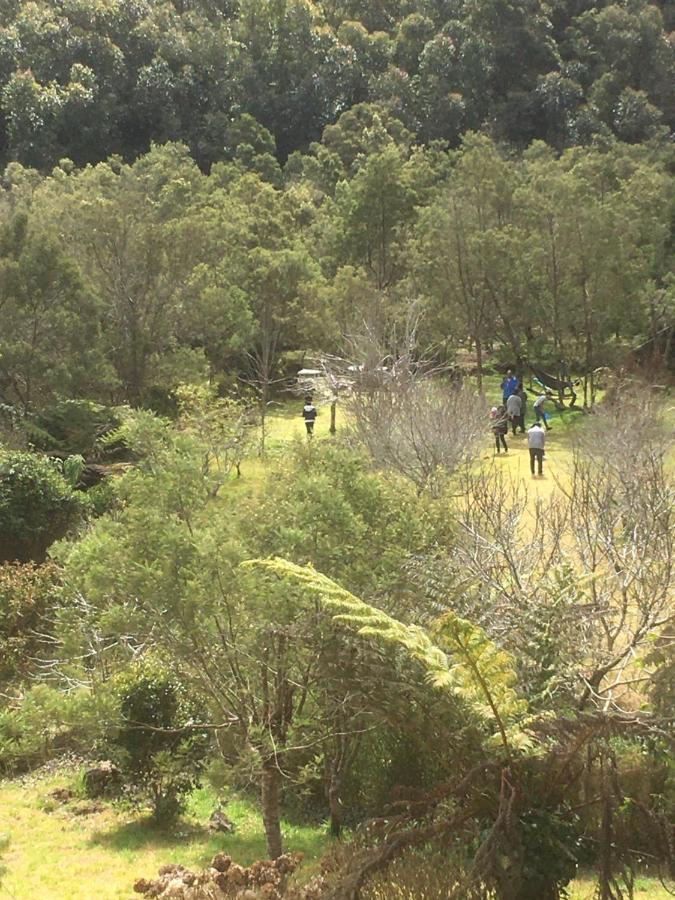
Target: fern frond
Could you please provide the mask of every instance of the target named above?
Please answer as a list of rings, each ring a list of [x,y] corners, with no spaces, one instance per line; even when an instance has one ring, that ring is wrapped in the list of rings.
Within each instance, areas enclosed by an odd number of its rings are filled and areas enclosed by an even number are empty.
[[[447,611],[435,624],[431,633],[418,626],[404,624],[377,608],[364,602],[310,566],[302,567],[280,558],[265,560],[253,560],[243,565],[264,570],[301,587],[320,601],[336,620],[353,629],[358,635],[376,640],[384,644],[402,646],[423,668],[428,683],[463,699],[478,716],[494,730],[494,738],[508,751],[530,748],[531,739],[521,726],[527,711],[527,703],[519,697],[515,689],[517,678],[512,658],[492,642],[481,628]]]

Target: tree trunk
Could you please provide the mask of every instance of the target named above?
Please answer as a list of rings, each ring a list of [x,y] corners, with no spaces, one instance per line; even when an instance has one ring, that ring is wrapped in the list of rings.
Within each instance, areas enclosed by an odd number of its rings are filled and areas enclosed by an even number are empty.
[[[594,368],[594,347],[590,304],[590,300],[586,283],[584,281],[582,288],[584,307],[585,354],[585,376],[584,393],[585,405],[588,398],[587,393],[590,387],[590,406],[593,407],[594,403],[593,366]]]
[[[672,351],[673,341],[675,337],[675,326],[672,326],[668,331],[663,353],[662,364],[667,371],[670,367],[670,359]]]
[[[343,811],[342,804],[340,800],[341,786],[340,780],[337,776],[332,776],[328,790],[328,797],[330,817],[330,835],[338,839],[341,835],[343,824]]]
[[[336,408],[337,400],[332,400],[330,407],[330,435],[336,435]]]
[[[483,365],[483,351],[481,339],[478,334],[476,334],[474,340],[476,352],[477,368],[477,384],[478,392],[482,395]]]
[[[560,312],[560,285],[555,226],[553,217],[549,216],[547,221],[549,234],[551,253],[551,286],[553,319],[552,324],[554,343],[554,350],[557,358],[562,358],[564,351],[561,331]]]
[[[266,423],[267,401],[265,396],[263,396],[260,406],[260,420],[261,426],[260,437],[259,454],[261,457],[265,457],[266,441]]]
[[[282,840],[280,820],[279,797],[280,777],[278,767],[273,757],[263,763],[261,787],[261,805],[266,838],[267,852],[270,859],[275,859],[282,855]]]
[[[607,761],[601,757],[601,780],[603,797],[600,830],[599,862],[600,866],[599,877],[599,900],[614,900],[614,893],[612,889],[612,858],[613,820],[613,807],[606,769]]]

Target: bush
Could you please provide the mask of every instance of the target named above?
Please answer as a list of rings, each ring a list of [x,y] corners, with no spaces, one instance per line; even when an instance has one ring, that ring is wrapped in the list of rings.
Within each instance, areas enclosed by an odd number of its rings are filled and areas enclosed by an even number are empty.
[[[116,479],[112,477],[108,477],[87,490],[87,499],[90,515],[94,518],[100,517],[116,508],[119,502],[116,487]]]
[[[83,496],[74,491],[65,479],[54,462],[28,452],[0,452],[0,561],[40,562],[44,560],[47,549],[54,541],[63,537],[82,519],[86,506]]]
[[[126,782],[139,796],[151,802],[155,823],[169,822],[181,812],[185,796],[199,785],[209,746],[208,733],[193,726],[204,719],[204,711],[175,677],[155,665],[145,665],[134,668],[119,679],[121,726],[110,752],[120,767]]]
[[[521,816],[520,822],[523,850],[522,881],[519,896],[523,900],[556,900],[574,878],[580,863],[587,863],[591,861],[590,849],[583,837],[579,818],[566,803],[557,810],[532,807]]]
[[[34,421],[35,427],[31,436],[33,446],[38,449],[53,450],[69,454],[80,454],[86,458],[102,455],[103,450],[100,440],[120,426],[121,420],[113,409],[88,400],[66,400],[58,403],[36,416]],[[118,457],[124,448],[107,446],[106,451],[108,457]]]
[[[364,900],[446,900],[461,883],[467,874],[468,862],[459,855],[445,848],[427,848],[409,850],[396,860],[382,872],[377,874],[363,887],[362,894]],[[485,898],[489,897],[486,891]]]
[[[86,687],[65,691],[46,684],[36,684],[22,696],[20,703],[10,708],[0,709],[0,772],[9,774],[30,769],[65,753],[87,754],[117,718],[116,699],[111,691],[100,690],[94,691]]]
[[[50,630],[45,621],[45,615],[54,601],[58,579],[58,568],[52,564],[37,567],[33,564],[7,564],[0,567],[0,691],[4,692],[9,684],[22,679],[28,674],[31,659],[39,655],[42,649],[42,639],[38,636]]]
[[[432,790],[434,785],[448,776],[451,769],[451,754],[446,752],[447,744],[441,731],[434,735],[433,723],[426,721],[411,710],[417,730],[404,730],[389,726],[382,726],[364,735],[354,762],[345,783],[343,802],[348,813],[346,819],[350,824],[369,815],[376,815],[392,801],[400,792],[412,794]],[[432,752],[430,748],[437,748],[437,752]]]

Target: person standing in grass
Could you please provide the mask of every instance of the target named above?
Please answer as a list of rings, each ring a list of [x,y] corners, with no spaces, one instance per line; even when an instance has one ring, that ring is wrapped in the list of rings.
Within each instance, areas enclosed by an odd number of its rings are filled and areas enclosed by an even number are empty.
[[[527,405],[527,392],[524,388],[522,381],[520,381],[516,393],[521,400],[521,409],[518,424],[521,434],[525,434],[525,420]]]
[[[538,420],[528,430],[528,444],[530,459],[530,467],[532,476],[535,476],[535,462],[537,463],[538,473],[539,477],[543,475],[543,463],[545,448],[546,434]]]
[[[510,396],[516,392],[518,383],[518,380],[510,369],[507,372],[505,377],[501,384],[503,403],[506,404]]]
[[[522,409],[522,400],[517,392],[510,395],[506,404],[506,412],[512,428],[512,434],[515,436],[517,428],[521,421]]]
[[[500,454],[502,445],[505,453],[509,452],[505,438],[508,428],[508,422],[506,409],[503,405],[499,407],[493,407],[490,414],[492,420],[492,430],[495,437],[496,453]]]
[[[307,433],[308,437],[313,435],[314,425],[317,415],[317,411],[312,401],[311,397],[306,397],[302,415],[305,423]]]
[[[545,411],[544,409],[544,405],[547,400],[552,398],[543,391],[537,398],[534,404],[534,410],[537,424],[543,423],[546,430],[550,430]]]

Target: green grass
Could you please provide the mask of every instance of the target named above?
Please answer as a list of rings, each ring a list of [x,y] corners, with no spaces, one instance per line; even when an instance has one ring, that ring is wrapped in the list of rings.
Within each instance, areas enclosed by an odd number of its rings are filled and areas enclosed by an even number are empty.
[[[272,403],[266,422],[265,453],[260,454],[260,428],[256,432],[256,440],[248,456],[241,464],[241,474],[239,478],[233,473],[231,481],[234,490],[245,493],[254,492],[263,482],[269,463],[283,456],[294,443],[307,441],[306,431],[302,417],[302,400],[295,399]],[[328,405],[319,406],[313,440],[320,442],[331,439],[330,428],[330,409]],[[344,411],[338,404],[336,419],[336,428],[338,435],[343,431],[346,422]]]
[[[675,883],[666,881],[667,888],[656,878],[645,876],[638,876],[635,883],[634,900],[672,900]],[[570,900],[595,900],[596,880],[588,874],[578,878],[572,883],[570,891]]]
[[[237,483],[235,489],[244,492],[255,491],[263,481],[268,463],[285,454],[295,441],[307,441],[304,423],[301,415],[302,401],[296,398],[271,405],[266,427],[266,450],[264,458],[260,456],[257,447],[241,465],[241,479],[232,479]],[[547,440],[545,475],[543,479],[531,481],[532,497],[544,497],[554,491],[557,482],[566,478],[568,465],[571,460],[571,445],[574,434],[590,419],[580,410],[557,410],[549,403],[547,413],[551,427]],[[530,485],[529,460],[526,436],[518,434],[515,438],[508,436],[509,454],[495,458],[495,463],[507,470],[515,480],[526,480]],[[330,440],[330,407],[320,406],[313,441]],[[485,376],[484,388],[489,405],[501,404],[500,376]],[[486,420],[486,439],[482,459],[487,462],[493,458],[493,440]],[[338,437],[343,432],[347,423],[344,408],[338,405],[336,423]],[[534,420],[533,407],[534,395],[530,394],[528,401],[527,422],[528,427]]]
[[[267,447],[272,452],[281,445],[296,439],[306,440],[306,431],[302,415],[302,408],[303,404],[301,400],[291,400],[273,404],[270,408],[270,412],[267,422]],[[326,404],[317,406],[318,413],[315,425],[315,439],[322,440],[330,437],[330,406]],[[338,404],[336,408],[336,429],[338,433],[345,423],[344,409]]]
[[[196,868],[206,867],[214,854],[223,850],[244,866],[266,856],[264,835],[260,814],[255,804],[245,798],[235,798],[226,803],[226,812],[237,828],[234,835],[213,835],[207,829],[208,818],[216,802],[213,792],[204,787],[191,796],[186,814],[174,829],[164,831],[153,827],[144,813],[102,802],[100,812],[76,817],[72,811],[78,804],[59,805],[48,801],[47,795],[57,787],[72,786],[72,776],[60,775],[0,783],[0,833],[8,835],[9,843],[3,854],[3,864],[6,868],[0,889],[0,898],[58,900],[130,900],[134,880],[140,877],[155,877],[161,864],[173,862]],[[303,852],[308,865],[318,859],[328,842],[324,829],[283,822],[283,831],[286,848]]]
[[[74,804],[60,805],[49,801],[48,796],[56,787],[73,786],[73,774],[57,776],[37,776],[24,781],[0,781],[0,834],[8,835],[9,843],[3,853],[4,876],[0,885],[0,899],[13,900],[130,900],[134,881],[141,877],[154,877],[161,865],[174,861],[196,869],[207,866],[215,852],[224,851],[243,866],[265,856],[265,843],[260,814],[255,804],[246,798],[236,797],[226,802],[226,812],[237,828],[235,835],[211,835],[205,826],[217,800],[209,788],[197,789],[190,799],[186,814],[175,828],[164,832],[153,827],[142,813],[104,802],[99,812],[83,816],[73,815]],[[305,867],[311,871],[330,842],[324,829],[314,826],[300,826],[284,821],[283,832],[287,848],[305,853]],[[665,900],[670,895],[657,879],[643,876],[637,879],[635,900]],[[592,877],[584,875],[571,885],[571,900],[592,900],[595,882]]]

